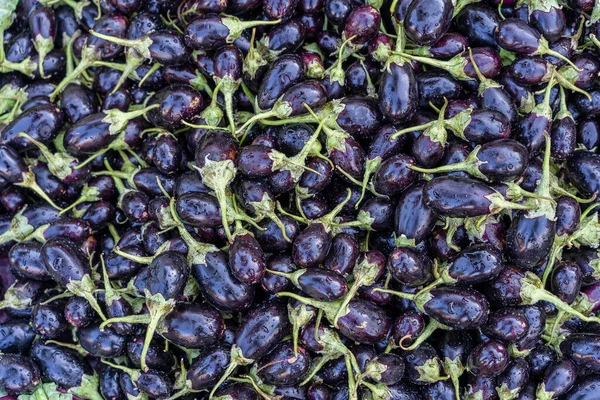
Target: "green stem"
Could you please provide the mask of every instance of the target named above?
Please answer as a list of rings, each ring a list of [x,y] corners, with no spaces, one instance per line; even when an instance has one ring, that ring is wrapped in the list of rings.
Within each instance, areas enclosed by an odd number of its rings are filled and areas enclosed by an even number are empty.
[[[209,399],[212,399],[217,389],[226,381],[228,377],[232,375],[235,370],[238,366],[238,363],[232,360],[227,368],[224,373],[219,380],[215,385],[211,391],[209,395]]]
[[[543,274],[542,281],[543,287],[546,287],[546,283],[548,278],[553,270],[554,264],[556,260],[560,254],[565,244],[561,241],[560,241],[555,238],[552,248],[550,252],[550,256],[547,263]]]
[[[221,210],[221,214],[222,224],[226,235],[230,243],[232,240],[232,236],[227,217],[227,206],[228,208],[227,202],[225,188],[221,187],[217,187],[215,190],[215,194],[217,198]]]
[[[432,121],[424,124],[411,127],[400,130],[395,133],[390,137],[392,140],[404,134],[412,132],[426,129],[430,127],[436,123],[438,121]]]
[[[388,289],[376,288],[372,290],[374,291],[372,292],[379,292],[391,294],[405,299],[412,300],[416,297],[416,295],[392,290]]]
[[[444,326],[431,317],[428,324],[421,333],[414,341],[410,346],[406,347],[402,346],[402,339],[399,343],[399,347],[403,349],[401,350],[407,351],[411,351],[415,349],[431,337],[432,334],[439,328],[443,328]]]
[[[53,207],[60,211],[64,210],[54,203],[52,199],[47,195],[37,183],[35,179],[35,176],[33,172],[30,171],[23,174],[23,181],[19,183],[15,183],[15,185],[31,189],[33,191],[39,196]]]

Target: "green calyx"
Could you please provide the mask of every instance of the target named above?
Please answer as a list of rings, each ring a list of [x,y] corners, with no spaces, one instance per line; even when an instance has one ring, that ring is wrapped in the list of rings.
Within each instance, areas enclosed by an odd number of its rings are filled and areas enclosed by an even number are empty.
[[[58,386],[54,383],[42,383],[40,382],[35,388],[31,394],[22,394],[18,396],[18,400],[72,400],[73,396],[69,393],[63,393],[58,391]]]
[[[510,389],[506,383],[503,383],[500,387],[496,387],[496,391],[500,400],[514,400],[518,397],[520,389],[521,388]]]
[[[488,89],[493,88],[500,88],[503,86],[498,83],[484,76],[481,72],[473,56],[471,47],[469,50],[469,57],[472,64],[476,73],[477,77],[480,81],[478,91],[478,96],[482,96],[484,92]]]
[[[109,42],[124,46],[130,48],[135,49],[140,55],[146,59],[151,59],[150,47],[154,42],[147,36],[143,37],[139,39],[126,39],[103,34],[90,29],[90,33],[95,36],[105,40]]]
[[[367,363],[365,370],[361,378],[367,377],[372,379],[376,381],[380,381],[383,374],[387,371],[388,367],[380,362],[375,358]]]
[[[71,280],[65,287],[73,294],[77,296],[85,298],[93,309],[96,311],[102,320],[106,320],[107,319],[94,295],[96,291],[96,287],[92,278],[89,274],[85,274],[80,281]]]
[[[550,392],[546,391],[545,385],[543,382],[538,385],[536,392],[536,400],[551,400],[556,398],[557,397],[553,394],[555,393],[550,391]]]
[[[250,41],[250,48],[245,58],[243,68],[244,72],[248,74],[251,78],[255,78],[258,71],[264,66],[268,65],[268,62],[264,58],[259,51],[257,51],[254,45],[256,33],[256,29],[253,29]]]
[[[30,57],[27,57],[26,59],[18,63],[11,62],[5,59],[0,63],[0,73],[9,73],[14,71],[19,72],[31,78],[35,78],[33,72],[38,68],[38,64],[32,61]]]
[[[580,69],[574,65],[570,59],[558,52],[550,49],[548,41],[542,36],[539,40],[538,50],[531,55],[548,55],[556,57],[564,61],[570,65],[574,68],[580,71]]]
[[[232,160],[214,161],[210,160],[207,155],[205,161],[205,165],[201,168],[197,168],[201,175],[204,183],[213,190],[218,200],[221,211],[223,227],[229,240],[231,240],[231,233],[229,227],[229,221],[227,215],[228,206],[226,189],[236,176],[237,170]]]
[[[99,386],[99,380],[98,376],[94,374],[95,375],[83,375],[81,381],[81,385],[69,389],[68,392],[80,398],[91,400],[102,400],[103,398],[100,394],[98,390]]]
[[[455,171],[463,171],[477,178],[485,181],[489,181],[489,178],[479,171],[479,167],[487,162],[485,162],[478,159],[477,156],[482,146],[478,144],[464,161],[452,164],[448,164],[440,167],[429,169],[411,165],[409,165],[409,168],[415,171],[429,174],[444,173]]]
[[[465,73],[465,68],[468,64],[468,60],[461,54],[455,56],[449,60],[445,61],[438,60],[431,58],[415,56],[405,53],[401,55],[412,60],[417,61],[426,65],[442,69],[448,72],[455,78],[459,80],[468,81],[474,80]]]
[[[406,235],[402,234],[398,237],[394,232],[394,238],[395,246],[398,247],[406,247],[415,248],[417,244],[414,238],[408,238]]]
[[[314,310],[308,308],[306,304],[301,304],[295,307],[288,303],[288,318],[292,326],[293,347],[295,356],[298,356],[298,342],[300,329],[308,323],[316,314]]]
[[[543,216],[552,221],[556,221],[556,205],[555,201],[551,200],[551,175],[550,168],[551,146],[551,141],[549,135],[545,133],[545,149],[543,163],[542,176],[537,188],[536,193],[541,198],[528,200],[526,203],[538,205],[527,213],[527,218],[535,218]]]
[[[370,390],[371,394],[372,400],[389,400],[393,397],[389,389],[386,385],[380,383],[374,384],[370,383],[366,381],[361,381],[360,383],[365,386]]]
[[[30,235],[34,232],[35,228],[29,224],[29,220],[23,216],[24,208],[18,212],[14,216],[11,221],[9,229],[0,235],[0,244],[4,244],[11,241],[15,241],[19,242],[24,240]]]
[[[243,31],[255,27],[269,25],[274,25],[279,24],[282,20],[266,21],[243,21],[238,18],[234,16],[229,16],[221,18],[221,23],[229,29],[229,34],[226,39],[227,43],[233,43],[236,39],[240,37]]]
[[[425,304],[431,300],[432,296],[428,288],[426,288],[415,294],[406,293],[392,290],[388,289],[376,288],[372,292],[379,292],[391,294],[402,298],[414,301],[418,309],[422,312],[424,312],[424,308]]]
[[[407,347],[403,346],[402,339],[399,343],[399,346],[402,350],[407,351],[411,351],[417,348],[428,339],[433,335],[433,333],[439,329],[450,329],[446,326],[441,324],[432,318],[431,317],[427,325],[417,338],[413,339],[413,343]]]
[[[344,297],[335,316],[334,315],[333,325],[337,327],[338,321],[340,317],[349,313],[350,311],[347,307],[350,302],[358,292],[361,287],[372,286],[375,282],[379,275],[380,270],[378,264],[369,262],[368,257],[364,257],[360,262],[356,264],[353,270],[354,278],[354,282]]]
[[[308,271],[306,270],[308,269],[299,269],[295,271],[290,273],[289,273],[272,270],[267,270],[268,273],[286,278],[292,282],[292,284],[298,288],[300,288],[299,282],[299,278]]]
[[[300,296],[294,293],[290,292],[280,292],[276,294],[279,297],[289,297],[298,301],[304,304],[309,305],[322,311],[327,319],[331,322],[333,321],[338,311],[341,304],[341,300],[331,301],[330,302],[317,300]],[[275,271],[269,271],[272,273]]]
[[[520,294],[523,304],[535,304],[540,301],[546,301],[552,304],[560,311],[562,311],[569,315],[577,317],[586,322],[600,322],[600,318],[593,316],[586,316],[571,306],[562,301],[557,297],[544,289],[542,281],[535,275],[530,272],[527,272],[525,277],[520,280],[521,285]]]
[[[38,68],[40,77],[45,78],[49,77],[44,74],[43,63],[46,56],[54,47],[54,39],[50,37],[45,37],[39,34],[34,37],[34,46],[39,55]]]
[[[448,376],[443,376],[441,371],[440,364],[437,359],[433,358],[426,360],[422,365],[414,367],[417,371],[419,376],[418,380],[423,383],[434,383],[438,381],[448,379]]]
[[[41,187],[37,184],[35,175],[31,170],[22,174],[23,181],[14,184],[17,186],[24,187],[30,189],[36,193],[40,197],[57,210],[62,211],[62,208],[55,204],[53,200],[43,191]]]
[[[442,363],[443,370],[450,378],[453,384],[455,391],[456,399],[460,399],[460,384],[459,380],[465,370],[465,369],[459,357],[452,359],[445,357]]]
[[[121,111],[118,109],[111,109],[103,112],[107,115],[102,120],[102,122],[109,124],[109,128],[110,135],[115,135],[121,132],[126,126],[129,121],[137,117],[145,115],[149,111],[156,108],[161,106],[158,104],[154,104],[138,110],[126,112]]]
[[[454,135],[460,138],[465,141],[469,141],[464,135],[464,131],[466,127],[470,124],[471,120],[472,108],[467,109],[462,111],[453,117],[445,121],[446,127],[452,131]]]
[[[65,152],[53,153],[49,150],[47,146],[21,131],[18,136],[23,137],[35,145],[42,154],[43,157],[47,163],[48,168],[52,174],[62,180],[63,180],[73,173],[73,168],[70,166],[75,164],[77,160]]]
[[[87,186],[87,185],[82,188],[80,197],[73,203],[62,210],[60,214],[66,213],[75,207],[83,203],[88,202],[94,202],[102,200],[99,196],[100,192],[98,188],[94,186]]]
[[[211,391],[209,395],[209,399],[212,399],[217,389],[231,376],[238,366],[245,366],[254,363],[254,360],[245,358],[242,351],[238,346],[234,344],[231,349],[230,358],[230,363],[226,370],[219,380],[215,385]]]
[[[175,306],[176,302],[175,299],[165,299],[162,294],[158,293],[156,294],[152,294],[145,288],[146,305],[149,309],[150,321],[147,326],[145,338],[144,342],[144,346],[141,353],[140,362],[142,370],[147,371],[148,369],[146,362],[146,358],[150,343],[159,324],[167,314],[171,312]]]
[[[26,296],[24,292],[20,287],[16,286],[17,283],[15,281],[6,291],[4,296],[4,300],[0,301],[0,309],[4,309],[8,308],[18,310],[23,310],[28,308],[32,306],[32,299]],[[29,283],[25,283],[26,285]]]
[[[497,214],[505,210],[535,210],[537,206],[534,204],[521,204],[512,202],[507,200],[498,192],[495,192],[485,197],[490,201],[489,210],[490,214]]]
[[[90,67],[100,60],[100,56],[99,51],[95,47],[87,45],[87,40],[81,52],[81,60],[73,70],[68,73],[62,81],[58,84],[50,97],[53,102],[56,98],[69,83],[77,79]],[[67,48],[67,57],[72,57],[72,47],[70,44]]]

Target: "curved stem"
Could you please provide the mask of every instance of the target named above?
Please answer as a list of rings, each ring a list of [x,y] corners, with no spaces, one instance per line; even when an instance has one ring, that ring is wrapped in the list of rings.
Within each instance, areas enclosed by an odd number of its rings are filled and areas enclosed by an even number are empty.
[[[25,179],[22,182],[14,184],[17,186],[20,186],[31,189],[33,191],[44,200],[57,210],[62,211],[63,209],[54,203],[54,202],[42,189],[37,183],[35,179],[34,173],[30,171],[23,174]]]
[[[216,391],[227,379],[235,370],[238,366],[237,362],[232,360],[222,376],[221,377],[217,382],[211,391],[209,395],[209,399],[212,399]]]
[[[573,63],[570,59],[556,51],[549,49],[551,48],[547,48],[543,50],[544,54],[545,54],[559,58],[567,63],[573,67],[577,72],[581,72],[582,70]]]
[[[542,281],[543,287],[546,287],[546,282],[552,271],[554,267],[555,262],[562,250],[564,245],[563,243],[557,243],[557,241],[555,238],[546,267],[543,274]]]
[[[352,299],[363,285],[362,281],[360,279],[355,281],[346,294],[343,299],[337,312],[336,313],[333,321],[331,321],[334,326],[338,329],[338,322],[339,318],[343,316],[347,306]]]
[[[106,320],[102,322],[103,323],[99,326],[101,330],[102,329],[111,324],[116,323],[120,323],[143,324],[148,324],[151,319],[149,314],[143,314],[139,315],[132,315],[121,317],[114,317]]]
[[[226,197],[225,188],[221,187],[217,187],[215,190],[215,194],[219,203],[221,214],[221,218],[223,227],[226,235],[230,243],[232,240],[232,236],[227,216],[227,201]]]
[[[426,129],[430,127],[438,121],[432,121],[424,124],[411,127],[400,130],[395,133],[390,137],[392,140],[404,134],[412,132]]]
[[[361,195],[355,206],[355,209],[358,209],[363,199],[366,192],[370,177],[379,167],[381,163],[381,157],[377,157],[374,159],[368,159],[365,163],[365,171],[363,176],[363,180],[361,184]]]
[[[388,289],[376,288],[372,290],[374,291],[372,292],[379,292],[391,294],[405,299],[412,300],[416,297],[416,295],[392,290]]]
[[[410,351],[415,349],[427,340],[437,329],[443,327],[439,322],[432,318],[431,317],[428,324],[421,333],[414,341],[410,346],[406,347],[402,346],[402,339],[399,343],[399,347],[405,351]]]
[[[259,113],[253,116],[244,123],[235,133],[238,134],[242,132],[252,124],[260,120],[272,117],[273,116],[277,116],[276,112],[272,110],[261,113]]]
[[[591,322],[600,323],[600,317],[595,317],[587,316],[583,314],[569,305],[562,301],[554,295],[550,293],[543,289],[539,289],[539,292],[535,294],[535,298],[539,301],[546,301],[554,305],[559,311],[563,311],[568,314],[575,316],[582,320],[586,322]]]
[[[571,82],[560,74],[556,73],[556,78],[560,85],[570,90],[581,94],[585,96],[586,96],[589,101],[592,101],[592,97],[589,92],[586,91],[578,87]]]
[[[222,91],[225,101],[225,107],[226,113],[230,127],[231,133],[235,136],[236,131],[236,127],[234,118],[233,113],[233,92],[230,90],[225,90],[227,91]]]

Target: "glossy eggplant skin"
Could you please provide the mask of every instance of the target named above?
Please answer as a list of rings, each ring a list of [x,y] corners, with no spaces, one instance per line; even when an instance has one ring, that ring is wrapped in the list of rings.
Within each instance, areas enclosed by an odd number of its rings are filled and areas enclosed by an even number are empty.
[[[202,95],[196,90],[189,85],[181,84],[172,84],[160,90],[148,101],[148,105],[159,104],[159,108],[150,109],[147,115],[148,119],[153,125],[162,127],[172,131],[185,126],[182,121],[190,121],[194,116],[199,114],[205,107]]]
[[[302,347],[298,347],[298,356],[294,354],[293,346],[291,341],[287,341],[281,343],[264,358],[259,365],[259,374],[264,381],[268,384],[283,386],[287,386],[296,385],[301,382],[309,367],[311,362],[310,354]]]
[[[287,316],[287,310],[285,304],[277,299],[264,303],[253,310],[247,315],[237,331],[235,338],[235,344],[241,351],[245,358],[256,360],[261,358],[265,355],[289,333],[289,322]]]
[[[6,354],[0,355],[0,382],[5,390],[12,395],[28,394],[34,391],[36,387],[41,381],[39,368],[32,360],[22,355]]]
[[[379,106],[375,101],[368,97],[360,96],[350,96],[341,100],[341,104],[344,106],[336,119],[337,125],[356,139],[369,139],[376,134],[383,121],[383,116]]]
[[[489,337],[508,343],[514,342],[524,338],[528,331],[529,323],[522,312],[515,308],[504,308],[491,312],[487,321],[483,328],[483,332]]]
[[[41,257],[41,249],[42,245],[36,242],[30,241],[15,244],[10,250],[9,255],[9,264],[13,273],[17,276],[24,278],[43,281],[50,280],[52,279]]]
[[[502,258],[502,254],[490,245],[484,244],[470,246],[460,252],[452,261],[448,268],[448,275],[457,281],[462,284],[479,284],[490,280],[494,278],[501,272],[504,267]]]
[[[269,69],[265,74],[257,94],[257,103],[260,109],[265,110],[269,110],[282,95],[290,88],[304,79],[304,66],[302,60],[299,56],[290,54],[291,55],[284,55],[280,57],[272,63]]]
[[[23,132],[40,142],[47,143],[55,137],[63,126],[64,118],[62,111],[52,104],[40,105],[29,109],[25,111],[17,117],[0,132],[0,144],[5,145],[10,145],[20,151],[36,148],[29,139],[19,136],[19,133]]]
[[[351,300],[348,306],[348,313],[342,316],[338,321],[338,328],[341,334],[357,342],[365,344],[372,344],[377,343],[385,338],[391,326],[391,320],[383,309],[371,302],[358,299],[356,300]]]
[[[408,7],[404,21],[407,36],[420,45],[431,45],[438,41],[449,28],[452,20],[452,16],[454,9],[452,2],[445,0],[436,0],[432,1],[422,0],[415,0]]]
[[[250,285],[258,283],[264,275],[266,268],[265,256],[260,245],[253,235],[249,233],[236,234],[230,247],[229,264],[233,274],[236,278],[242,282]]]
[[[148,274],[146,287],[152,295],[158,294],[162,295],[164,299],[176,299],[181,295],[186,284],[189,273],[189,269],[185,257],[179,253],[172,251],[167,251],[156,256],[148,267]]]
[[[519,212],[512,222],[507,233],[507,247],[510,260],[518,267],[526,269],[531,269],[541,264],[547,257],[553,244],[556,231],[556,221],[548,218],[545,215],[529,218],[526,212]]]
[[[401,64],[393,62],[388,64],[381,77],[379,88],[379,105],[386,118],[393,122],[401,122],[409,120],[415,113],[418,103],[418,84],[411,66],[408,62]]]
[[[26,320],[20,320],[17,319],[0,324],[0,350],[4,353],[23,353],[31,346],[36,334],[32,328]]]
[[[426,253],[410,247],[398,247],[393,250],[388,257],[387,264],[387,268],[393,279],[405,285],[417,287],[421,286],[432,280],[433,276],[432,269],[432,262]]]
[[[348,287],[345,280],[342,275],[334,271],[328,270],[324,270],[320,268],[307,268],[298,279],[298,287],[308,296],[315,299],[325,301],[330,301],[342,298],[347,293]]]
[[[495,34],[499,21],[498,16],[491,7],[477,4],[469,4],[456,17],[456,29],[466,36],[471,46],[480,46],[495,47],[497,44],[495,38]]]
[[[591,196],[600,194],[600,156],[596,153],[583,150],[577,150],[567,162],[567,169],[569,178],[573,185],[585,196]]]
[[[190,366],[187,374],[187,378],[191,383],[192,389],[196,390],[209,389],[216,383],[225,370],[230,361],[230,350],[222,346],[218,346],[216,347],[210,347],[200,353],[198,356]]]
[[[42,247],[41,252],[42,258],[50,275],[55,281],[64,286],[68,285],[71,280],[76,281],[81,281],[85,275],[91,275],[91,270],[89,264],[80,248],[79,248],[71,241],[65,238],[55,238],[46,242]]]
[[[401,193],[405,190],[416,180],[417,174],[408,167],[415,164],[415,160],[409,156],[400,154],[391,157],[383,161],[381,165],[375,174],[372,181],[374,187],[377,192],[383,194],[390,196]]]
[[[63,387],[70,388],[80,386],[83,375],[91,375],[92,371],[89,365],[74,351],[52,344],[44,344],[42,341],[38,340],[33,343],[30,351],[30,355],[39,366],[43,377]]]
[[[187,303],[179,303],[175,307],[164,319],[162,336],[166,339],[180,346],[188,348],[201,348],[210,347],[218,343],[222,337],[225,329],[225,323],[221,315],[213,307],[201,304]]]
[[[570,359],[565,359],[551,364],[547,369],[543,381],[538,386],[538,395],[542,395],[544,393],[552,393],[553,396],[560,396],[570,390],[577,378],[577,371],[576,366]]]
[[[600,372],[600,363],[596,355],[600,348],[600,336],[593,334],[572,334],[561,343],[560,348],[564,355],[574,362],[577,366],[584,367],[595,372]]]
[[[469,329],[481,326],[487,321],[489,310],[489,304],[485,297],[479,292],[472,289],[466,289],[450,287],[439,287],[431,290],[430,294],[431,298],[423,305],[424,310],[427,314],[441,323],[456,329]]]
[[[292,255],[295,264],[303,268],[308,268],[316,266],[324,261],[330,249],[332,241],[331,234],[327,232],[323,224],[319,223],[312,223],[300,233],[293,242]]]
[[[491,212],[492,202],[489,197],[496,193],[492,188],[475,180],[457,177],[436,177],[426,184],[424,190],[424,196],[426,204],[441,215],[460,218],[486,215]]]
[[[398,237],[403,235],[410,240],[413,239],[417,244],[423,241],[429,233],[437,220],[437,215],[435,211],[426,204],[424,193],[424,183],[417,183],[407,189],[399,199],[395,215],[395,232]]]
[[[233,311],[240,311],[246,309],[251,305],[255,295],[255,287],[238,281],[233,275],[229,267],[227,253],[220,251],[208,253],[204,264],[192,264],[192,273],[199,285],[202,292],[207,298],[212,303],[219,309]]]
[[[593,400],[597,395],[598,385],[600,385],[600,377],[597,375],[591,375],[586,377],[578,379],[571,390],[564,395],[564,400]]]
[[[127,337],[117,334],[111,328],[100,329],[98,324],[92,324],[77,330],[78,341],[85,350],[98,357],[109,358],[117,357],[125,353]]]

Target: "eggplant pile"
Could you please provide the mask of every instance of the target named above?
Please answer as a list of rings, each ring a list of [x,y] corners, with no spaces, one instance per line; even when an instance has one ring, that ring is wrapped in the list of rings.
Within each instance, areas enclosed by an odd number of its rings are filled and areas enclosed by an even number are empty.
[[[600,400],[600,0],[0,0],[0,398],[11,400],[463,400]]]

